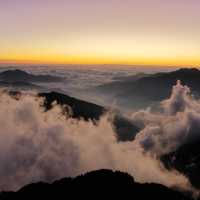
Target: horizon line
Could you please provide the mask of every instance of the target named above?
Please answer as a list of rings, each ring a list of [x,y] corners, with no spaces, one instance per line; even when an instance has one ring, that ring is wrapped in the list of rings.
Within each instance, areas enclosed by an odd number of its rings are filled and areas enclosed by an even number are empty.
[[[9,67],[13,67],[22,65],[25,66],[64,66],[85,66],[117,66],[138,67],[157,67],[174,68],[184,67],[187,68],[200,68],[200,64],[141,64],[137,63],[133,64],[123,63],[57,63],[39,62],[21,62],[11,61],[9,62],[5,61],[1,61],[0,59],[0,67],[4,66]]]

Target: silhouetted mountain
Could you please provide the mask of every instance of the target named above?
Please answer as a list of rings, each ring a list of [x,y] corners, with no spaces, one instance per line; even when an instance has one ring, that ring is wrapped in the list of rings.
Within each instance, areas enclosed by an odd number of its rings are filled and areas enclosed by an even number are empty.
[[[199,88],[200,80],[200,71],[194,68],[192,69],[183,68],[176,71],[170,72],[166,72],[147,75],[131,79],[130,77],[127,79],[106,84],[100,86],[96,88],[98,92],[117,99],[120,102],[124,104],[135,104],[140,107],[145,106],[149,106],[153,102],[160,101],[166,98],[170,95],[171,91],[171,87],[175,84],[177,80],[181,80],[182,83],[185,84],[191,88],[195,95],[200,95],[200,86]]]
[[[109,111],[107,109],[95,104],[80,100],[77,99],[60,93],[54,92],[50,92],[52,93],[40,93],[39,96],[44,97],[45,97],[44,105],[48,111],[52,107],[52,103],[56,101],[59,104],[64,106],[65,105],[69,106],[72,110],[71,116],[74,118],[78,118],[78,119],[82,118],[86,120],[91,120],[98,121],[103,114],[107,111]],[[129,141],[134,139],[136,134],[138,133],[139,129],[130,122],[127,118],[123,117],[120,113],[116,113],[114,116],[113,121],[113,128],[116,130],[117,134],[119,140],[124,141],[128,140]],[[68,107],[66,107],[66,111],[68,111]]]
[[[71,97],[70,96],[55,92],[52,92],[48,93],[39,93],[39,96],[44,97],[45,97],[45,106],[47,110],[51,109],[52,107],[52,103],[56,101],[58,105],[59,104],[62,105],[66,105],[70,106],[73,112],[72,113],[72,117],[77,118],[83,118],[86,120],[92,119],[97,120],[99,120],[100,116],[101,116],[105,113],[106,109],[98,105],[84,101]]]
[[[22,81],[10,82],[4,81],[0,81],[0,87],[10,88],[25,89],[31,90],[29,89],[42,89],[42,87],[31,83]]]
[[[149,76],[148,74],[142,73],[137,73],[139,74],[128,76],[119,76],[113,77],[113,79],[111,80],[116,81],[135,81],[141,79],[141,78]]]
[[[42,182],[28,185],[16,192],[2,192],[0,195],[0,199],[4,200],[25,199],[51,199],[90,198],[94,199],[99,198],[105,199],[110,198],[118,198],[120,197],[124,199],[128,198],[133,199],[145,199],[180,200],[189,200],[190,198],[186,197],[181,193],[176,191],[157,184],[143,184],[135,183],[133,178],[127,174],[120,172],[114,172],[107,170],[98,170],[100,171],[91,172],[73,179],[71,178],[65,178],[59,181],[57,181],[51,184],[43,183]]]
[[[21,70],[8,70],[0,73],[0,81],[13,82],[58,82],[64,80],[60,77],[47,75],[33,75]]]

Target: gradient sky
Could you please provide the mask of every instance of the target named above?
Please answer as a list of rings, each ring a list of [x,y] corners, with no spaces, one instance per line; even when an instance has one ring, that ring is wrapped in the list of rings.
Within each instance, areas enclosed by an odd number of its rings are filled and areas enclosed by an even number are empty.
[[[200,0],[0,0],[0,63],[54,63],[62,64],[66,63],[97,64],[133,64],[150,65],[154,64],[159,65],[200,65]]]

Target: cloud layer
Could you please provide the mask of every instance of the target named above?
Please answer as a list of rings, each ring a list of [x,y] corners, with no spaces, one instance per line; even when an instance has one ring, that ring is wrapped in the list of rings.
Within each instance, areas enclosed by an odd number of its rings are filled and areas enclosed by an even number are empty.
[[[30,182],[45,181],[49,182],[67,176],[74,176],[89,171],[105,168],[124,171],[130,173],[139,182],[151,182],[160,183],[170,187],[174,186],[178,186],[183,189],[191,189],[190,184],[186,177],[174,170],[168,171],[159,160],[159,156],[175,149],[185,141],[189,135],[192,139],[193,135],[189,134],[191,129],[196,128],[199,117],[197,111],[200,110],[200,104],[188,95],[189,89],[178,83],[173,89],[171,98],[162,103],[163,113],[152,113],[148,110],[138,112],[133,114],[132,119],[139,126],[143,128],[134,141],[126,142],[118,142],[108,115],[102,116],[97,125],[81,120],[72,119],[63,115],[62,108],[56,105],[49,112],[44,112],[42,105],[43,99],[37,97],[33,94],[23,94],[17,99],[10,96],[5,92],[0,92],[0,125],[1,129],[0,134],[0,190],[15,190]],[[182,102],[179,107],[180,100]]]

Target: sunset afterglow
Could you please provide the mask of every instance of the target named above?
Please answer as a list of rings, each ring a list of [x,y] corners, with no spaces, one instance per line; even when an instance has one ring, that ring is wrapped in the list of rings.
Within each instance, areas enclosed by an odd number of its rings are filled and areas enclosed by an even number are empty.
[[[45,63],[54,64],[120,64],[163,65],[189,65],[196,66],[200,65],[200,1],[194,0],[187,1],[183,0],[171,0],[167,1],[159,0],[152,0],[148,1],[142,0],[126,0],[122,1],[116,0],[56,0],[39,1],[31,0],[2,0],[0,3],[0,25],[1,29],[0,42],[0,63],[36,63],[41,64]]]

